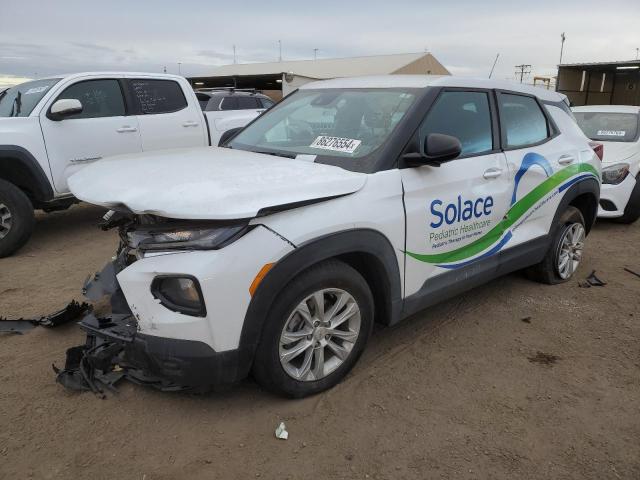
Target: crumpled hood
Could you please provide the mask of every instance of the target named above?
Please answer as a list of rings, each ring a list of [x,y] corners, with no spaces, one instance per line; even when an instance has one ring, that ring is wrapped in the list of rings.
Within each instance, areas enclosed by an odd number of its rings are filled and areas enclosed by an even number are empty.
[[[68,183],[71,191],[78,199],[94,204],[116,209],[124,207],[138,214],[153,214],[165,217],[185,219],[234,219],[255,217],[261,209],[353,193],[363,187],[366,181],[366,174],[352,172],[333,166],[257,153],[214,147],[193,148],[156,151],[108,158],[89,165],[69,178]]]

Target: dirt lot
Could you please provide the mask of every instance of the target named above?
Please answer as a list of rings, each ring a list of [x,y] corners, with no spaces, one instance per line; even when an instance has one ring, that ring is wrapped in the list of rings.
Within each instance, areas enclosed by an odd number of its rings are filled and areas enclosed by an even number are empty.
[[[290,401],[265,393],[249,380],[229,391],[201,396],[163,393],[124,383],[118,395],[102,401],[89,393],[73,394],[55,383],[50,364],[63,362],[65,348],[81,343],[84,338],[73,324],[54,330],[38,328],[22,336],[0,336],[0,477],[10,479],[34,478],[153,479],[341,478],[562,479],[640,479],[640,279],[622,270],[625,265],[640,272],[640,224],[630,227],[601,222],[589,238],[586,258],[577,275],[582,280],[593,268],[609,285],[598,288],[579,288],[576,281],[554,287],[535,284],[513,274],[411,318],[395,328],[376,331],[361,361],[345,381],[331,391],[309,399]],[[95,226],[102,211],[79,205],[66,212],[39,216],[35,238],[17,256],[0,260],[0,316],[39,316],[61,307],[78,294],[84,278],[108,260],[116,247],[116,234],[100,232]],[[274,439],[274,428],[285,420],[290,434],[288,441]]]

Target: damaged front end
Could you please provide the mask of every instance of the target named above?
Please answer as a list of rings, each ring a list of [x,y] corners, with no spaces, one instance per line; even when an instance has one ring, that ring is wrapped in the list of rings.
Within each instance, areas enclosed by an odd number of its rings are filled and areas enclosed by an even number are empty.
[[[155,256],[182,250],[198,250],[219,248],[248,229],[247,222],[215,222],[186,222],[149,215],[138,215],[108,212],[101,227],[105,230],[118,227],[120,242],[116,255],[100,272],[87,279],[83,287],[83,293],[89,300],[96,302],[108,296],[112,312],[106,315],[86,314],[78,324],[87,334],[86,343],[68,349],[64,369],[54,367],[57,382],[72,390],[91,391],[101,396],[122,378],[166,391],[191,390],[199,391],[208,390],[215,384],[233,383],[236,377],[237,351],[217,353],[204,342],[161,337],[144,333],[126,299],[117,277],[120,272],[148,255]],[[199,285],[194,277],[195,298],[177,299],[161,289],[168,282],[152,282],[149,287],[156,301],[171,311],[195,317],[203,317],[206,313]],[[157,276],[163,281],[166,276]],[[168,277],[179,280],[183,277]]]
[[[54,367],[57,382],[72,390],[91,391],[103,397],[106,389],[114,390],[115,383],[124,378],[140,384],[152,386],[167,391],[183,390],[189,386],[176,384],[167,378],[163,378],[163,366],[156,363],[158,359],[153,357],[153,349],[149,349],[149,338],[138,333],[137,323],[132,315],[116,314],[99,318],[90,313],[78,324],[88,334],[85,344],[67,349],[65,367],[61,370]]]

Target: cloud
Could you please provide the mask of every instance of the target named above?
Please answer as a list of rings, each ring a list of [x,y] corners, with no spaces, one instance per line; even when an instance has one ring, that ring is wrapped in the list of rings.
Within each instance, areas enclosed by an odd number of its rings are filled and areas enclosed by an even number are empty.
[[[276,61],[278,57],[278,40],[282,41],[283,58],[288,59],[311,59],[316,47],[320,58],[423,51],[428,49],[455,74],[487,76],[496,55],[500,54],[494,78],[514,78],[514,64],[530,63],[535,74],[554,74],[559,57],[560,33],[566,32],[565,57],[566,62],[632,59],[640,42],[636,19],[640,18],[640,3],[636,0],[610,0],[604,5],[586,0],[536,1],[505,0],[438,2],[427,0],[410,0],[391,3],[379,0],[345,2],[334,0],[325,0],[321,8],[308,9],[291,0],[270,2],[243,1],[221,4],[204,0],[193,0],[187,3],[168,0],[156,0],[152,3],[115,0],[100,5],[85,1],[45,2],[38,0],[23,0],[4,4],[0,21],[0,72],[13,75],[40,76],[87,70],[167,71],[176,73],[180,62],[182,74],[196,75],[208,72],[214,66],[232,62],[235,44],[238,62]]]

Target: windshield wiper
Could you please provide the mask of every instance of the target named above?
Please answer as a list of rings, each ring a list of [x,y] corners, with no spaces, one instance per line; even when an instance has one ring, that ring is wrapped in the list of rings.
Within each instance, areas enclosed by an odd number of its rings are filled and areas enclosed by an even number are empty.
[[[297,156],[294,154],[287,154],[279,152],[265,151],[258,151],[254,150],[253,152],[255,153],[264,154],[281,157],[288,158],[294,159]]]

